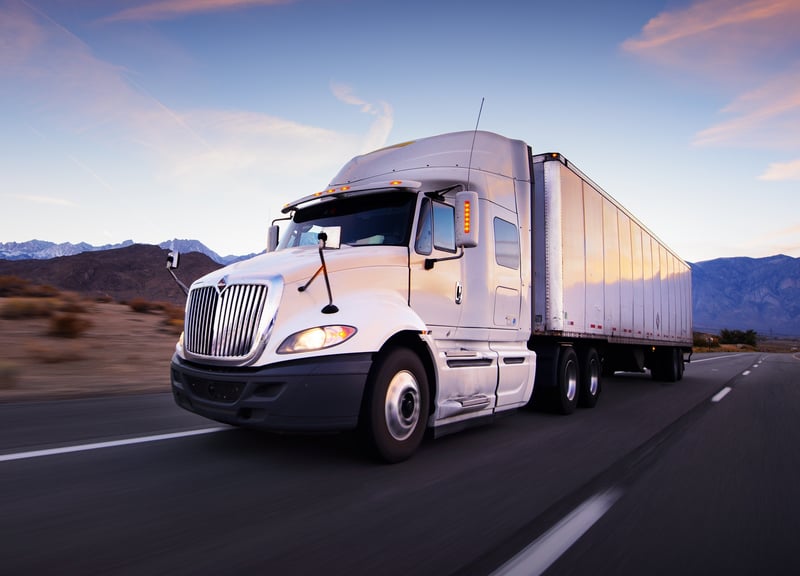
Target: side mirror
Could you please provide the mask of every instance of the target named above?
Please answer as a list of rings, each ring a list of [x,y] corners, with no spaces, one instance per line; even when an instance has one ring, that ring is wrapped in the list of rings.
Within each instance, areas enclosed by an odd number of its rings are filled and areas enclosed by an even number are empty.
[[[170,251],[167,257],[166,266],[168,270],[177,269],[179,265],[179,251]]]
[[[456,194],[456,212],[455,216],[456,230],[456,245],[463,248],[474,247],[478,246],[478,225],[479,221],[478,198],[478,193],[474,191],[461,191]]]
[[[179,251],[172,251],[168,253],[166,264],[166,267],[168,271],[182,291],[188,296],[189,292],[189,288],[183,283],[180,280],[176,275],[173,270],[178,268],[179,260]]]
[[[273,224],[268,228],[267,241],[267,252],[273,252],[277,249],[279,238],[279,227]]]

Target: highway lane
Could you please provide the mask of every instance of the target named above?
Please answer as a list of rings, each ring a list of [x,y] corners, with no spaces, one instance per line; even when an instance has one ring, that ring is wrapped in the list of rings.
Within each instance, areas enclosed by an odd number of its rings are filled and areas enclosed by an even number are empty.
[[[595,574],[800,574],[800,555],[796,552],[800,525],[800,359],[787,355],[764,355],[726,384],[723,393],[693,412],[659,454],[625,486],[623,496],[571,551],[551,567],[551,574],[586,574],[586,566],[596,566]]]
[[[718,407],[739,395],[741,374],[757,363],[762,354],[743,354],[691,364],[682,383],[658,384],[644,375],[624,375],[608,379],[598,408],[563,417],[528,410],[499,420],[495,424],[425,443],[413,460],[390,467],[367,460],[352,435],[282,436],[235,430],[160,441],[0,462],[0,537],[3,574],[74,572],[86,574],[206,574],[252,570],[277,574],[486,574],[502,565],[588,498],[609,485],[625,488],[610,510],[553,565],[575,573],[596,572],[597,565],[615,574],[659,556],[630,554],[629,534],[641,537],[646,550],[648,528],[659,525],[648,512],[653,506],[664,515],[697,494],[665,490],[670,499],[657,499],[646,489],[659,479],[660,466],[687,470],[706,453],[675,449],[688,434],[710,422],[724,431],[706,436],[723,441],[729,421],[713,422],[715,412],[700,408],[727,385],[733,389]],[[176,409],[167,394],[141,397],[0,406],[0,455],[206,428],[216,425]],[[782,378],[799,382],[800,363],[788,356],[769,355],[754,373],[769,375],[768,366],[780,363],[786,371]],[[795,472],[791,466],[775,469],[775,485]],[[787,438],[777,445],[783,450],[800,436],[789,424]],[[674,535],[662,533],[661,557]],[[722,530],[712,514],[701,525]],[[775,397],[793,390],[788,384]],[[603,543],[613,537],[618,548]]]

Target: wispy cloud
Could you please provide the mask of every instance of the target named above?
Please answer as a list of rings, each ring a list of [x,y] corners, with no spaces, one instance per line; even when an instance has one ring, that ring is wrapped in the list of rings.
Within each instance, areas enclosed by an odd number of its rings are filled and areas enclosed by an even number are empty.
[[[10,197],[28,202],[44,205],[63,207],[72,207],[77,205],[73,202],[63,198],[39,195],[19,194],[11,194]]]
[[[760,34],[761,32],[752,28],[753,24],[767,23],[783,24],[784,18],[796,18],[800,13],[800,4],[795,0],[751,0],[743,2],[739,0],[700,0],[682,10],[662,13],[652,19],[645,25],[639,38],[629,39],[622,45],[625,49],[635,52],[650,50],[663,49],[670,46],[677,47],[688,39],[706,37],[710,34],[722,30],[734,30],[749,27],[744,32],[748,34]]]
[[[694,144],[706,146],[743,146],[765,148],[792,149],[800,146],[800,71],[792,71],[785,74],[777,76],[755,89],[738,96],[734,101],[721,110],[721,114],[730,118],[696,133]]]
[[[783,163],[772,163],[758,179],[769,181],[782,181],[795,180],[800,181],[800,159]],[[800,229],[798,229],[798,233],[800,233]]]
[[[4,12],[0,5],[0,36],[6,50],[0,51],[0,76],[6,74],[22,90],[29,90],[43,113],[69,131],[134,144],[160,166],[161,178],[184,178],[194,184],[220,183],[239,171],[260,174],[255,180],[277,171],[331,172],[348,156],[385,145],[392,126],[392,107],[386,103],[371,104],[358,98],[353,90],[339,83],[331,87],[333,95],[346,104],[355,105],[374,120],[365,134],[342,133],[249,111],[225,110],[177,109],[168,105],[134,81],[130,72],[97,57],[88,45],[67,29],[36,9],[18,10]],[[184,1],[160,2],[171,10],[210,9],[276,2],[250,0]],[[117,187],[89,167],[89,160],[65,153],[68,158],[108,190]],[[10,63],[4,54],[14,54],[14,65]]]
[[[256,6],[269,6],[289,4],[299,0],[164,0],[166,1],[150,2],[128,8],[104,18],[103,22],[122,21],[148,21],[173,19],[193,14],[235,10]]]
[[[623,43],[623,49],[642,58],[683,73],[700,75],[706,83],[732,94],[732,101],[720,111],[721,120],[701,130],[695,135],[693,143],[700,146],[736,146],[766,149],[779,149],[792,154],[800,152],[800,34],[800,2],[793,0],[697,0],[686,8],[663,12],[650,20],[638,36]],[[761,179],[777,180],[791,177],[796,162],[772,165]]]
[[[390,104],[382,101],[374,104],[365,101],[356,95],[353,88],[347,84],[333,82],[331,86],[332,92],[336,98],[345,103],[359,107],[362,112],[377,117],[372,124],[368,135],[360,152],[367,152],[385,146],[393,125],[393,109]]]

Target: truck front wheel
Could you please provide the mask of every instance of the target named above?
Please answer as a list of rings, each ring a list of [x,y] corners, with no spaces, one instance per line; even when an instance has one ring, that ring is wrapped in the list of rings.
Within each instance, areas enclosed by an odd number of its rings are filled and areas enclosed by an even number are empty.
[[[367,403],[364,409],[368,410],[366,432],[371,443],[379,456],[387,462],[398,462],[408,459],[416,450],[424,437],[429,409],[429,397],[427,375],[422,363],[416,354],[409,350],[395,347],[382,355],[374,369],[370,382]]]

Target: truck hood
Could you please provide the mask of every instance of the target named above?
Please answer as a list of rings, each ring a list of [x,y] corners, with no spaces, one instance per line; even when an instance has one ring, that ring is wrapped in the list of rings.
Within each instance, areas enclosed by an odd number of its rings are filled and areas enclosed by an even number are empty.
[[[191,287],[215,285],[225,276],[227,283],[260,283],[271,277],[281,276],[286,284],[306,281],[314,274],[321,264],[317,246],[308,246],[282,250],[259,255],[247,260],[241,261],[207,274],[194,282]],[[344,270],[366,267],[395,266],[408,266],[408,251],[407,247],[389,246],[364,246],[354,247],[343,245],[340,249],[324,251],[326,265],[329,275]]]

